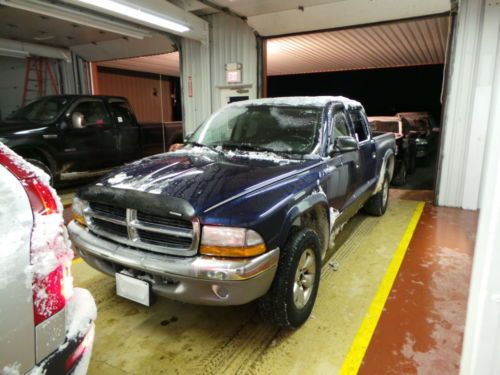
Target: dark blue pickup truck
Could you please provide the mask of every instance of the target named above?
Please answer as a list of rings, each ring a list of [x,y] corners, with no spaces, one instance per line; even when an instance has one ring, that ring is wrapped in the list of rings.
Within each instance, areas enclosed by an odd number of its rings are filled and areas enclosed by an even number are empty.
[[[395,140],[392,132],[372,137],[363,108],[359,103],[342,97],[298,97],[292,98],[263,99],[234,103],[213,114],[190,136],[183,149],[142,159],[117,170],[79,192],[73,206],[75,220],[69,224],[69,233],[80,255],[92,266],[116,278],[117,294],[148,306],[154,294],[196,304],[227,305],[243,304],[258,299],[260,310],[265,319],[283,327],[298,327],[308,318],[315,302],[322,263],[335,235],[346,221],[362,208],[372,215],[384,215],[388,202],[388,190],[394,167]]]

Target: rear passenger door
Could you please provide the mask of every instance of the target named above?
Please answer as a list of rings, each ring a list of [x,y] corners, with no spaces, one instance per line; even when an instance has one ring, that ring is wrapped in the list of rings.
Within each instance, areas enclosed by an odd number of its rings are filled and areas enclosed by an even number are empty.
[[[358,189],[355,195],[359,196],[365,194],[370,188],[375,181],[376,173],[376,152],[375,143],[371,136],[371,134],[366,117],[365,116],[361,109],[351,109],[348,113],[351,124],[351,128],[359,144],[359,167],[357,168],[358,172]]]
[[[141,130],[133,113],[128,102],[122,99],[116,98],[110,98],[108,102],[113,120],[117,128],[117,146],[120,162],[125,163],[140,158],[142,155],[142,147]]]

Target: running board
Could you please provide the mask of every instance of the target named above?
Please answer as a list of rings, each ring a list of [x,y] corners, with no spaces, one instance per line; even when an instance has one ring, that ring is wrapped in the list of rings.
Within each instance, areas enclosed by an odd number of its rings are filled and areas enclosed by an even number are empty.
[[[81,179],[88,178],[97,177],[107,173],[111,171],[111,169],[104,169],[100,170],[94,171],[74,172],[66,173],[61,173],[60,178],[61,181],[68,181]]]

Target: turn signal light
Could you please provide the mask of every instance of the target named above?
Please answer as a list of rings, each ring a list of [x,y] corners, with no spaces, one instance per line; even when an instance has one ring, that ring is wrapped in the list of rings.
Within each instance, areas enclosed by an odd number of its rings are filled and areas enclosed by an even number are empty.
[[[223,257],[251,257],[259,255],[266,251],[266,246],[263,244],[247,247],[232,247],[210,246],[200,246],[200,253],[204,255],[218,256]]]
[[[205,225],[202,231],[200,254],[223,257],[251,257],[262,254],[266,251],[266,246],[263,239],[258,233],[253,230],[244,228],[226,227],[221,226]]]

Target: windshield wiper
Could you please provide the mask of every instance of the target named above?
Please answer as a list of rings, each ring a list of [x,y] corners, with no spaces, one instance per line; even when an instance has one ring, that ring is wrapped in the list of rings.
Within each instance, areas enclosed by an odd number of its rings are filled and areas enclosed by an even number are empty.
[[[279,151],[269,148],[261,146],[251,144],[247,143],[243,143],[239,144],[235,143],[225,143],[221,144],[222,147],[229,148],[238,149],[246,151],[254,151],[269,152],[284,156],[284,157],[289,159],[290,157],[289,153],[285,151]]]
[[[194,146],[207,148],[221,155],[224,155],[224,153],[216,148],[210,145],[207,145],[202,143],[191,141],[189,141],[185,143],[188,144],[189,144]]]

